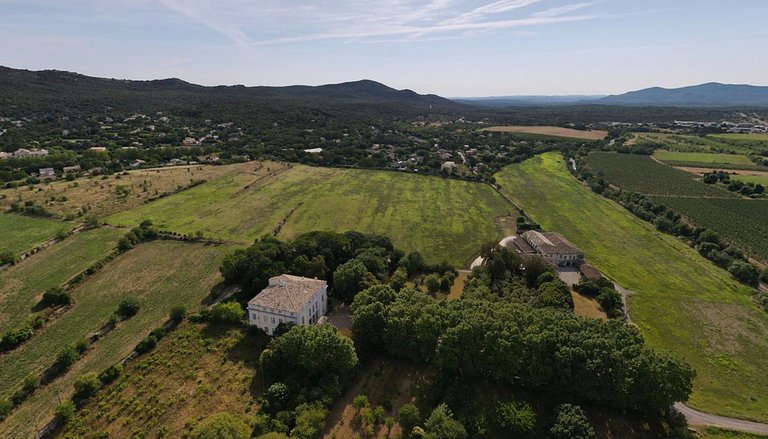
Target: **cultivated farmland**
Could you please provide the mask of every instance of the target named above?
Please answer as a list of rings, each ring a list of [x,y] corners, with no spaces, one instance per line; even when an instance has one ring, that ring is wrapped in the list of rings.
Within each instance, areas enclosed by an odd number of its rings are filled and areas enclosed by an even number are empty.
[[[690,404],[701,410],[726,415],[768,421],[768,376],[764,372],[764,359],[768,357],[768,315],[757,307],[751,298],[752,291],[734,281],[728,273],[709,262],[684,243],[671,236],[656,231],[653,226],[637,218],[617,204],[593,193],[568,173],[562,155],[549,153],[503,169],[495,176],[505,192],[529,214],[547,229],[561,232],[572,242],[584,250],[589,261],[601,271],[624,287],[636,292],[629,299],[630,315],[650,344],[658,348],[669,350],[689,362],[698,371]]]
[[[111,437],[158,437],[163,430],[168,437],[184,437],[199,419],[218,412],[226,412],[246,420],[258,410],[256,400],[262,389],[258,367],[259,354],[266,342],[266,337],[248,336],[244,327],[213,327],[185,322],[161,340],[154,351],[129,364],[120,378],[100,392],[89,404],[90,410],[82,412],[82,419],[72,425],[65,434],[84,434],[103,431]]]
[[[739,198],[736,194],[696,180],[692,175],[657,162],[647,156],[642,155],[595,152],[586,157],[587,163],[593,171],[601,174],[610,183],[624,189],[648,195],[683,196],[726,198]]]
[[[48,289],[62,285],[110,252],[115,246],[121,232],[113,229],[102,228],[78,233],[0,272],[0,333],[23,322],[31,313],[40,300],[42,293]]]
[[[726,140],[747,141],[768,142],[768,134],[760,134],[738,133],[724,133],[722,134],[712,134],[707,137],[713,137],[713,138]]]
[[[99,372],[126,356],[149,331],[164,322],[173,306],[183,305],[192,310],[196,309],[220,278],[218,267],[223,255],[231,251],[231,247],[184,243],[172,241],[157,241],[140,245],[117,258],[83,284],[72,291],[74,306],[20,347],[0,358],[0,391],[4,397],[10,394],[24,377],[33,373],[39,373],[51,364],[63,346],[74,343],[100,328],[116,309],[119,302],[126,297],[136,297],[142,305],[137,315],[121,323],[113,330],[95,342],[82,358],[63,376],[40,388],[5,420],[0,425],[0,438],[26,438],[32,436],[36,425],[40,426],[49,420],[56,403],[72,395],[72,384],[79,375],[90,371]]]
[[[253,177],[244,174],[230,175],[177,194],[107,218],[110,224],[135,225],[148,217],[158,228],[191,234],[201,230],[206,236],[247,243],[264,234],[271,233],[282,223],[278,237],[286,239],[313,230],[345,231],[352,230],[382,234],[391,237],[396,246],[406,251],[419,251],[431,262],[446,261],[457,266],[465,265],[477,250],[477,244],[499,238],[500,232],[493,221],[499,217],[509,215],[510,207],[496,192],[484,184],[395,172],[314,168],[299,165],[244,190]]]
[[[733,241],[759,259],[768,260],[768,200],[760,199],[755,200],[747,199],[724,199],[661,197],[653,197],[653,200],[666,206],[690,218],[695,224],[715,230],[728,239]]]
[[[553,126],[493,126],[481,129],[481,131],[513,133],[520,133],[570,138],[582,140],[599,140],[605,138],[608,134],[606,131],[596,130],[587,131]]]
[[[685,162],[694,163],[710,163],[714,165],[720,165],[727,168],[727,165],[753,165],[753,162],[746,155],[734,154],[706,153],[667,151],[661,150],[655,152],[653,156],[657,159],[664,162],[674,162],[681,163]]]
[[[205,180],[210,181],[227,175],[238,174],[249,175],[252,180],[275,170],[283,165],[271,162],[264,162],[262,167],[257,161],[223,166],[196,165],[135,170],[108,176],[96,176],[80,178],[73,181],[62,180],[38,185],[36,191],[24,186],[17,188],[0,190],[0,195],[6,195],[4,199],[0,196],[0,208],[8,208],[12,202],[31,201],[43,206],[50,211],[63,216],[75,216],[85,214],[103,216],[137,207],[157,197],[183,189],[198,181]]]
[[[6,252],[10,252],[15,255],[30,249],[51,239],[56,237],[59,233],[65,232],[73,228],[75,224],[49,219],[32,217],[13,214],[0,213],[0,230],[2,230],[2,239],[0,239],[0,253]]]

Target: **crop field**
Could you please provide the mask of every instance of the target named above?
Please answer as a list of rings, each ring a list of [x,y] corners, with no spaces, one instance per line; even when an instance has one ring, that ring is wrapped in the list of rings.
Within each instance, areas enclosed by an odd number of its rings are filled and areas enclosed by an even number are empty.
[[[655,152],[653,156],[657,159],[664,162],[670,161],[677,162],[710,163],[724,166],[733,164],[742,165],[751,165],[755,164],[745,155],[735,154],[705,153],[666,151],[661,150]]]
[[[118,238],[123,233],[115,229],[102,228],[78,233],[0,272],[0,333],[23,322],[28,318],[46,290],[61,285],[109,253],[115,246]]]
[[[739,196],[731,192],[696,180],[692,175],[657,162],[647,156],[642,155],[596,152],[589,155],[586,160],[588,165],[596,172],[601,172],[608,182],[621,188],[649,195],[708,197],[721,198],[738,198]]]
[[[740,181],[763,185],[764,187],[768,187],[768,173],[763,174],[751,174],[753,175],[745,174],[741,174],[731,175],[730,179]]]
[[[280,165],[266,161],[261,169],[256,169],[259,165],[255,162],[221,166],[207,165],[195,165],[135,170],[109,176],[96,176],[79,178],[73,181],[62,180],[38,185],[32,190],[25,186],[17,188],[0,190],[0,208],[8,208],[11,203],[21,201],[32,201],[59,215],[66,216],[76,216],[86,210],[90,214],[100,217],[139,206],[153,198],[188,186],[195,180],[205,180],[209,181],[228,175],[239,173],[247,174],[253,179],[266,174]]]
[[[657,231],[649,224],[637,218],[616,203],[596,195],[570,175],[560,154],[548,153],[505,168],[495,176],[508,195],[547,230],[557,231],[585,251],[587,260],[606,275],[634,293],[629,300],[630,316],[652,346],[670,351],[689,362],[697,372],[690,404],[698,409],[723,415],[768,421],[768,376],[764,372],[764,359],[768,357],[768,315],[755,305],[750,289],[735,282],[727,272],[715,266],[681,241]]]
[[[247,190],[242,190],[252,178],[241,175],[230,175],[180,193],[107,218],[110,224],[133,225],[148,217],[161,229],[187,233],[203,232],[206,236],[247,243],[264,234],[271,233],[280,222],[285,221],[278,236],[286,239],[299,234],[315,230],[343,231],[352,230],[383,234],[391,237],[395,245],[405,251],[420,251],[429,262],[445,261],[460,267],[469,261],[480,243],[499,238],[500,233],[494,219],[509,214],[510,208],[503,198],[484,184],[395,172],[315,168],[298,165]]]
[[[653,197],[654,201],[661,203],[691,219],[695,224],[715,230],[727,239],[735,241],[739,246],[750,251],[751,255],[763,260],[768,260],[768,200],[762,199],[722,199],[663,197]]]
[[[74,228],[74,224],[66,222],[49,219],[12,214],[0,213],[0,230],[2,230],[2,239],[0,239],[0,253],[10,252],[16,255],[56,237],[56,235]]]
[[[521,133],[570,138],[582,140],[601,140],[607,136],[607,131],[597,130],[591,130],[587,131],[553,126],[493,126],[481,129],[481,131],[513,133]]]
[[[20,347],[0,358],[0,397],[8,396],[26,375],[41,372],[52,363],[64,345],[73,344],[99,329],[117,308],[119,302],[126,297],[138,298],[141,307],[137,315],[123,322],[96,342],[88,352],[64,375],[40,388],[5,420],[0,425],[0,438],[30,438],[36,426],[41,426],[51,417],[55,405],[72,395],[72,384],[79,375],[88,372],[99,372],[126,356],[147,333],[164,322],[173,306],[183,304],[190,310],[195,310],[219,280],[218,266],[223,256],[231,251],[231,247],[184,243],[173,241],[157,241],[140,245],[117,258],[84,283],[72,291],[74,306]]]
[[[660,149],[682,152],[688,152],[744,154],[758,153],[768,147],[768,144],[761,142],[759,138],[743,139],[727,134],[721,135],[716,134],[703,136],[681,134],[663,133],[632,133],[632,137],[627,144],[640,144],[650,142],[660,145]],[[743,136],[738,134],[736,136]]]
[[[754,133],[756,134],[744,133],[725,133],[721,134],[711,134],[707,137],[712,137],[717,139],[730,140],[745,141],[749,141],[768,142],[768,134],[762,134]]]
[[[185,437],[197,421],[217,412],[226,412],[246,420],[254,415],[258,408],[256,400],[262,389],[258,367],[258,357],[267,339],[249,335],[244,328],[213,327],[185,322],[161,340],[154,351],[129,364],[119,379],[99,392],[80,415],[80,419],[64,435],[106,433],[111,437],[160,437],[163,430],[166,437]]]

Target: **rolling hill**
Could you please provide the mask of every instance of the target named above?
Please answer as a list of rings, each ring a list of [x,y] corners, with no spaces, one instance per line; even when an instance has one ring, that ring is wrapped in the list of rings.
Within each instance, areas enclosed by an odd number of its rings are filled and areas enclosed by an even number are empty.
[[[704,84],[671,89],[656,87],[633,91],[618,95],[612,95],[590,102],[592,103],[616,105],[659,106],[707,106],[716,107],[739,106],[768,106],[768,86],[739,85],[715,83]]]

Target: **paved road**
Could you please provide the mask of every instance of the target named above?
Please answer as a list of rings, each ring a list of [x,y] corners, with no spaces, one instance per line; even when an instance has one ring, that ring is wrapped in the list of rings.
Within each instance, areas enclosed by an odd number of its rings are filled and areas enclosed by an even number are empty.
[[[681,403],[675,403],[674,407],[686,417],[689,425],[694,426],[710,426],[719,427],[724,429],[733,430],[757,434],[763,434],[768,435],[768,424],[764,424],[743,420],[704,413],[693,409]]]

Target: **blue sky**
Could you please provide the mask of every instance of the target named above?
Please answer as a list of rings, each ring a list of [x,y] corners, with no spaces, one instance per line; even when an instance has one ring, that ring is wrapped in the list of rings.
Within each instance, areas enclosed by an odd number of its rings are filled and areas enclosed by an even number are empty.
[[[712,81],[768,85],[768,0],[755,0],[395,0],[0,0],[0,64],[16,68],[69,70],[96,76],[136,79],[175,77],[201,84],[287,85],[332,83],[368,78],[399,88],[451,96],[473,96],[535,94],[607,94],[654,86],[674,87]]]

